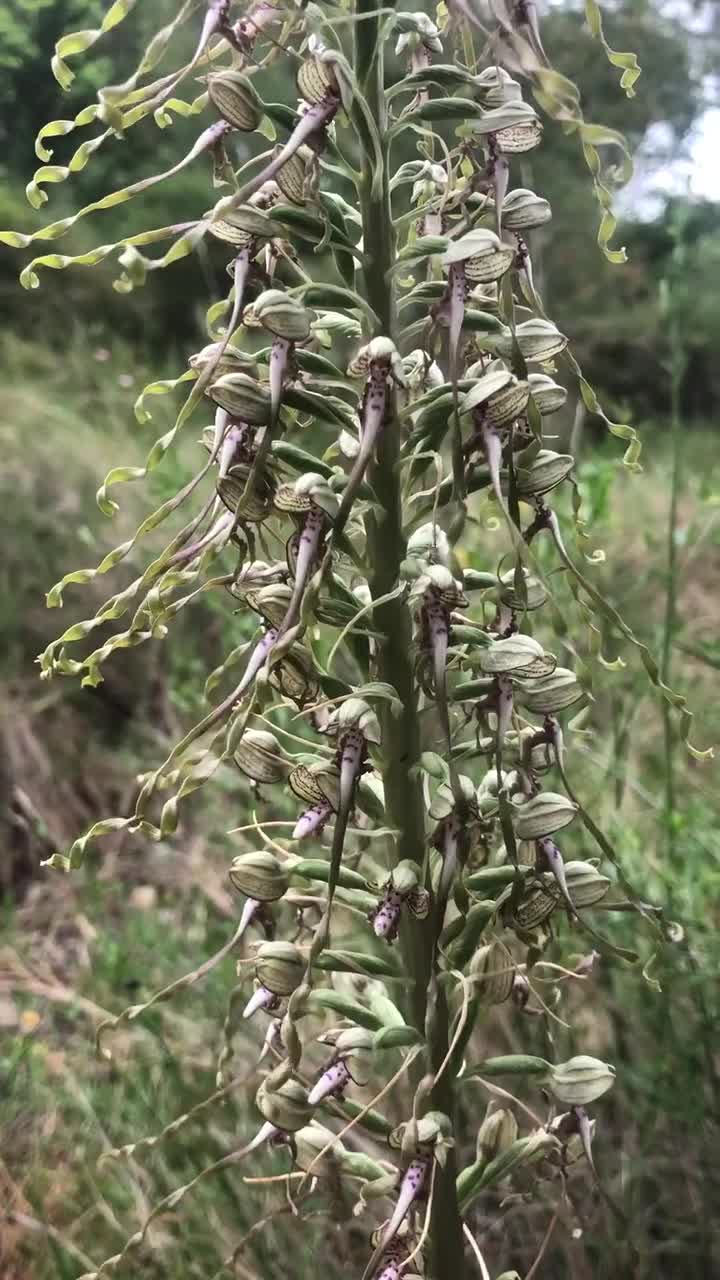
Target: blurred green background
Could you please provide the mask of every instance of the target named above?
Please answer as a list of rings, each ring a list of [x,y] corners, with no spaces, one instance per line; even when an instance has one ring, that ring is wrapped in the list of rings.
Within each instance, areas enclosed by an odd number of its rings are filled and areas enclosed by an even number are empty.
[[[39,870],[38,862],[102,814],[125,812],[137,780],[199,709],[204,677],[237,640],[237,621],[225,606],[199,603],[164,643],[115,656],[99,689],[80,692],[70,683],[40,684],[33,660],[50,639],[103,598],[95,587],[69,590],[63,614],[45,611],[44,593],[66,570],[95,562],[188,473],[185,455],[169,456],[144,491],[127,489],[113,523],[98,512],[93,494],[111,464],[140,462],[166,417],[138,427],[131,404],[148,379],[176,374],[204,341],[203,312],[228,289],[222,256],[206,250],[125,297],[113,291],[111,267],[45,274],[40,291],[24,294],[16,278],[28,255],[0,250],[0,345],[2,349],[0,631],[0,1277],[70,1280],[118,1249],[151,1205],[249,1133],[255,1055],[239,1036],[236,1054],[249,1083],[157,1151],[113,1169],[96,1168],[103,1150],[153,1132],[209,1094],[233,964],[116,1040],[112,1064],[94,1057],[95,1023],[196,966],[223,942],[237,913],[224,873],[233,845],[223,833],[244,820],[252,799],[233,774],[222,775],[209,800],[193,805],[175,842],[150,848],[134,837],[108,842],[72,880]],[[582,4],[554,3],[543,32],[554,63],[581,84],[586,118],[623,130],[640,159],[639,177],[620,201],[627,266],[607,265],[595,244],[596,208],[578,147],[551,124],[539,153],[521,165],[521,181],[550,199],[555,217],[533,247],[536,281],[613,419],[637,424],[644,439],[644,474],[628,476],[617,443],[571,402],[560,434],[573,440],[592,547],[605,550],[605,562],[587,570],[655,653],[662,647],[667,590],[677,591],[678,614],[671,647],[673,681],[695,707],[697,743],[720,742],[720,468],[716,422],[720,400],[720,206],[694,192],[708,190],[691,142],[716,100],[720,63],[720,15],[715,5],[679,0],[621,0],[606,5],[606,33],[613,48],[637,50],[644,72],[631,101],[582,22]],[[626,659],[623,670],[598,672],[591,730],[572,744],[586,800],[617,845],[629,877],[683,926],[683,941],[643,957],[661,991],[633,970],[603,961],[589,995],[570,1000],[577,1040],[558,1030],[558,1049],[576,1046],[616,1062],[620,1084],[602,1110],[596,1159],[626,1214],[640,1260],[629,1266],[617,1222],[586,1179],[572,1184],[576,1231],[558,1231],[540,1273],[554,1280],[652,1276],[704,1280],[718,1270],[718,1006],[720,855],[717,766],[693,763],[676,744],[676,798],[670,822],[662,710],[633,655],[607,636],[605,655]],[[46,119],[72,116],[102,84],[121,80],[173,4],[148,2],[82,60],[71,93],[63,95],[48,69],[60,33],[94,25],[107,6],[94,0],[0,0],[0,227],[28,230],[176,160],[200,129],[192,119],[161,133],[149,122],[100,152],[86,170],[50,193],[49,207],[35,214],[23,196],[34,167],[33,138]],[[307,1274],[321,1256],[333,1275],[355,1274],[362,1230],[342,1204],[296,1233],[290,1208],[276,1187],[250,1187],[228,1172],[154,1229],[154,1249],[128,1262],[121,1276],[211,1278],[249,1232],[236,1272],[248,1278]],[[137,202],[86,220],[66,242],[74,253],[139,229],[197,216],[209,203],[206,170],[200,165]],[[490,1197],[473,1224],[492,1272],[529,1268],[548,1218],[545,1205],[517,1201],[500,1216]],[[491,1049],[533,1051],[531,1026],[499,1018]],[[672,328],[683,365],[675,462],[670,444]],[[670,270],[674,228],[682,227],[684,258],[668,313],[661,306],[661,282]],[[674,573],[668,578],[668,518],[673,467],[679,480]],[[496,563],[497,535],[487,531],[470,553],[479,568]],[[622,920],[616,936],[636,937],[632,920]],[[293,101],[287,76],[275,93]],[[59,140],[55,161],[71,150]]]

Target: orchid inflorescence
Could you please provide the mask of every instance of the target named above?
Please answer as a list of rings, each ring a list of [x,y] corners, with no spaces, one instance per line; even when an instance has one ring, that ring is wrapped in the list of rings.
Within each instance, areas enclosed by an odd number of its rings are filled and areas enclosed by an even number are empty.
[[[553,1020],[564,980],[585,980],[599,954],[620,951],[588,922],[588,911],[638,901],[622,875],[615,885],[592,858],[572,859],[565,828],[584,828],[610,862],[614,854],[567,778],[565,730],[584,724],[600,650],[598,620],[639,648],[649,677],[678,711],[686,738],[690,715],[681,697],[661,684],[650,655],[566,551],[562,493],[573,484],[573,457],[552,448],[551,418],[566,402],[568,380],[627,447],[626,464],[638,468],[634,429],[608,420],[561,332],[546,314],[532,272],[533,238],[553,217],[547,199],[515,181],[542,140],[541,110],[579,138],[602,212],[600,244],[610,258],[610,187],[619,170],[600,160],[608,147],[627,159],[621,135],[585,123],[576,86],[550,67],[532,0],[457,0],[431,14],[380,9],[215,0],[207,5],[194,55],[178,71],[147,80],[181,24],[201,7],[188,3],[155,40],[136,73],[71,121],[52,121],[37,139],[43,165],[27,191],[37,206],[74,168],[50,164],[48,140],[100,122],[84,158],[149,117],[162,127],[209,109],[217,117],[179,164],[31,234],[1,233],[16,248],[62,238],[81,216],[124,202],[204,155],[212,160],[215,201],[203,216],[72,256],[45,253],[23,270],[22,282],[36,288],[40,273],[118,258],[125,292],[211,241],[225,253],[232,287],[208,312],[208,342],[176,379],[146,387],[135,410],[147,422],[151,397],[190,387],[173,427],[156,442],[143,468],[116,467],[97,494],[101,509],[112,515],[116,485],[143,478],[162,462],[191,417],[211,414],[194,476],[95,568],[70,573],[48,595],[56,607],[70,584],[91,582],[135,554],[146,537],[182,508],[188,521],[125,588],[50,645],[40,659],[43,676],[76,675],[92,687],[114,651],[164,637],[175,616],[202,594],[218,590],[255,628],[208,678],[206,694],[225,691],[142,784],[133,814],[101,821],[49,865],[66,869],[81,865],[88,842],[123,829],[163,840],[177,828],[181,802],[226,766],[240,769],[264,803],[286,785],[296,807],[288,839],[271,838],[258,818],[252,824],[262,847],[234,858],[229,877],[244,899],[239,925],[226,947],[197,970],[101,1027],[100,1037],[199,980],[259,927],[263,935],[237,963],[241,982],[229,1005],[215,1097],[225,1096],[238,1019],[264,1021],[257,1101],[263,1124],[251,1140],[162,1202],[122,1251],[91,1275],[106,1275],[145,1240],[150,1219],[176,1205],[197,1181],[268,1144],[303,1172],[311,1194],[329,1173],[356,1189],[358,1214],[379,1201],[364,1276],[462,1276],[470,1209],[481,1192],[529,1169],[561,1196],[571,1164],[590,1157],[595,1120],[586,1110],[613,1085],[613,1068],[583,1054],[557,1064],[524,1054],[490,1058],[468,1068],[467,1054],[491,1007],[507,1002],[514,1016]],[[545,1098],[548,1116],[523,1137],[513,1107],[491,1103],[470,1156],[465,1081],[519,1075]],[[66,61],[131,12],[129,0],[112,5],[101,30],[60,40],[53,68],[66,88],[73,76]],[[544,959],[566,928],[598,945],[572,970]],[[300,97],[296,109],[261,96],[278,63],[293,69]],[[494,527],[504,546],[498,564],[476,569],[470,532]],[[545,648],[536,619],[543,607],[563,621],[562,659]],[[573,615],[557,597],[557,564],[571,587]],[[192,102],[175,96],[191,76],[204,87]],[[399,1126],[377,1107],[382,1098],[406,1117]],[[95,629],[130,618],[92,648]],[[573,501],[579,555],[587,535]],[[170,250],[152,259],[146,247],[170,239]],[[296,734],[288,729],[288,708],[303,721]],[[160,1142],[161,1133],[110,1155]],[[255,155],[247,140],[276,143]]]

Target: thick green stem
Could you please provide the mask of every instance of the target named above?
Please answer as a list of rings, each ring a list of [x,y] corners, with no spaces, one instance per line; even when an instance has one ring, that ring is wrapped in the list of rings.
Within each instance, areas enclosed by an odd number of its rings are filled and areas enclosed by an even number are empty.
[[[678,576],[677,537],[678,503],[681,485],[682,458],[681,447],[681,419],[680,398],[684,369],[684,355],[676,321],[673,316],[671,323],[671,491],[667,533],[667,569],[665,610],[660,670],[661,679],[668,685],[671,678],[672,654],[676,624]],[[671,710],[668,703],[664,701],[663,708],[665,784],[664,813],[669,871],[672,875],[675,857],[676,790],[675,785],[675,735]]]
[[[414,680],[411,613],[405,600],[396,599],[378,607],[373,616],[374,627],[382,637],[378,645],[377,677],[395,686],[402,704],[402,714],[396,718],[389,710],[381,709],[384,795],[388,824],[398,830],[396,857],[422,863],[426,838],[422,791],[417,769],[421,750],[416,688]],[[364,155],[360,190],[365,266],[365,296],[378,316],[381,334],[394,339],[396,324],[394,285],[390,270],[396,257],[390,198],[382,45],[374,0],[357,0],[355,71],[382,140],[383,172],[379,183],[372,155]],[[400,565],[405,554],[399,469],[400,437],[393,400],[368,477],[379,504],[366,517],[367,553],[371,594],[376,599],[392,591],[399,581]],[[463,1233],[455,1186],[455,1163],[453,1151],[444,1170],[437,1169],[431,1229],[431,1272],[435,1280],[462,1280],[464,1269]],[[401,931],[401,945],[411,988],[409,997],[410,1013],[417,1028],[425,1030],[435,951],[431,922],[405,918]],[[448,1017],[444,994],[439,992],[428,1017],[430,1069],[436,1072],[448,1050]],[[446,1072],[432,1094],[431,1105],[453,1117],[454,1103],[451,1076]]]

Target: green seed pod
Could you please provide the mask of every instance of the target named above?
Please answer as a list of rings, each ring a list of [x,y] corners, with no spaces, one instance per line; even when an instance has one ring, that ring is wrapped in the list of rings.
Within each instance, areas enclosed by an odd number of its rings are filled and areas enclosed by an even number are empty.
[[[312,105],[317,105],[323,102],[331,95],[339,97],[340,93],[336,77],[331,63],[328,59],[320,57],[312,57],[306,59],[301,63],[297,73],[297,85],[298,91],[303,99]]]
[[[265,1119],[282,1131],[294,1133],[306,1126],[312,1118],[313,1108],[308,1104],[306,1091],[297,1081],[289,1079],[276,1090],[268,1089],[266,1080],[261,1084],[256,1095],[256,1105]]]
[[[615,1067],[585,1055],[579,1055],[566,1062],[554,1066],[549,1074],[548,1083],[551,1092],[560,1103],[576,1106],[586,1106],[605,1094],[615,1082]]]
[[[541,415],[548,416],[563,407],[567,399],[567,390],[546,374],[534,372],[529,374],[528,380],[530,387],[530,392]]]
[[[547,591],[543,583],[523,567],[522,572],[525,588],[524,595],[516,590],[516,573],[512,568],[502,575],[500,579],[499,596],[502,604],[514,611],[533,610],[540,608],[547,599]]]
[[[267,849],[240,855],[234,858],[229,869],[229,877],[234,887],[248,897],[263,902],[275,901],[281,898],[288,889],[289,879],[286,869],[276,856]]]
[[[574,672],[558,666],[552,674],[524,685],[522,674],[517,681],[515,696],[520,704],[527,710],[537,714],[552,715],[571,706],[583,697],[583,691]]]
[[[470,961],[469,974],[473,987],[473,992],[481,1003],[490,1005],[504,1002],[511,995],[516,968],[511,954],[506,946],[498,938],[479,948]]]
[[[506,195],[502,205],[502,224],[506,229],[514,231],[523,231],[535,228],[545,224],[551,220],[552,214],[549,202],[528,189],[517,188]]]
[[[572,455],[564,455],[541,449],[528,467],[519,467],[516,473],[517,492],[519,497],[539,497],[549,492],[564,482],[573,470],[574,462]]]
[[[288,778],[288,783],[294,795],[309,805],[329,804],[335,812],[339,803],[339,768],[335,765],[323,761],[308,765],[299,765],[294,768]]]
[[[291,766],[277,738],[269,731],[249,728],[244,733],[234,754],[234,760],[240,770],[255,782],[268,784],[278,782],[287,778]]]
[[[467,233],[451,243],[441,259],[443,266],[448,267],[460,263],[465,263],[466,277],[473,282],[483,284],[492,282],[500,278],[509,268],[515,256],[515,248],[503,244],[497,235],[488,229],[478,228]]]
[[[225,506],[244,521],[250,523],[261,523],[271,515],[273,503],[274,481],[267,471],[260,474],[248,492],[247,485],[251,469],[247,463],[239,463],[229,468],[226,474],[217,481],[216,487],[218,495]]]
[[[261,325],[274,335],[289,341],[304,341],[310,336],[312,317],[310,312],[288,294],[278,289],[269,289],[260,294],[252,305],[253,315]]]
[[[562,352],[567,345],[568,340],[551,321],[540,318],[533,318],[517,325],[515,335],[521,353],[526,360],[542,363],[549,361]],[[503,357],[510,358],[513,350],[513,341],[512,334],[503,335],[497,339],[496,348]]]
[[[212,400],[223,408],[235,418],[254,426],[267,425],[270,417],[270,392],[264,385],[242,372],[227,374],[217,379],[210,387],[209,394]]]
[[[281,941],[262,943],[258,949],[255,966],[255,971],[258,981],[275,995],[288,996],[299,986],[305,972],[306,962],[297,947],[293,944]]]
[[[549,792],[541,792],[531,799],[514,806],[513,823],[517,838],[524,840],[536,840],[560,830],[572,822],[578,809],[565,795]]]
[[[529,636],[519,633],[496,641],[479,652],[478,659],[481,670],[489,674],[519,673],[545,657],[541,644]]]
[[[518,1138],[518,1127],[516,1119],[512,1112],[504,1108],[500,1108],[486,1116],[478,1132],[476,1143],[476,1159],[484,1163],[488,1163],[503,1152]]]
[[[222,117],[236,129],[251,132],[257,129],[264,115],[264,106],[249,78],[239,71],[228,70],[212,74],[207,79],[207,89],[210,100]]]

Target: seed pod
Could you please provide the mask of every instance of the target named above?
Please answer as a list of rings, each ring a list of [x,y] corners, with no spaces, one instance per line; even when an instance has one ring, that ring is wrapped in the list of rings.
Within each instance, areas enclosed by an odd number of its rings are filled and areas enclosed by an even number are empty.
[[[230,467],[224,476],[218,479],[216,486],[218,495],[227,509],[247,523],[261,523],[269,517],[272,511],[274,488],[274,480],[266,470],[257,476],[252,488],[248,491],[247,484],[251,470],[250,465],[246,463],[239,463]]]
[[[502,604],[514,611],[533,610],[540,608],[545,602],[547,598],[547,591],[543,583],[523,567],[522,572],[525,588],[524,594],[519,593],[516,589],[516,571],[512,569],[503,574],[500,579],[499,596]]]
[[[502,207],[502,224],[507,230],[516,231],[523,231],[538,227],[550,221],[552,214],[549,202],[528,189],[517,188],[506,195]]]
[[[520,673],[538,661],[544,659],[544,652],[541,645],[530,636],[518,633],[496,641],[479,652],[479,663],[481,670],[489,674]]]
[[[283,1132],[293,1133],[307,1125],[312,1117],[312,1108],[308,1103],[305,1089],[295,1080],[289,1079],[276,1090],[268,1089],[266,1080],[261,1084],[256,1095],[256,1104],[264,1118]]]
[[[239,855],[234,858],[229,869],[229,877],[234,887],[248,897],[261,902],[275,901],[281,898],[288,889],[289,877],[284,865],[268,849]]]
[[[464,414],[477,410],[482,410],[483,419],[489,426],[497,428],[513,421],[525,410],[529,397],[529,384],[516,378],[509,370],[498,368],[482,376],[460,401],[460,413]]]
[[[522,355],[527,360],[542,363],[549,361],[562,352],[567,345],[568,340],[551,321],[540,318],[535,318],[522,322],[516,327],[515,336]],[[504,358],[510,358],[514,347],[512,334],[508,332],[496,339],[496,349]]]
[[[481,1003],[490,1005],[504,1002],[511,994],[516,969],[512,956],[505,944],[498,939],[479,948],[471,959],[469,971],[474,993]]]
[[[252,305],[253,315],[261,325],[274,335],[292,342],[306,340],[310,334],[312,317],[310,312],[288,294],[279,289],[269,289],[260,294]]]
[[[239,71],[228,70],[212,74],[207,79],[207,89],[210,100],[222,117],[236,129],[251,132],[257,129],[264,115],[264,106],[249,78]]]
[[[288,996],[296,989],[302,980],[306,965],[304,958],[294,944],[280,941],[263,943],[258,949],[255,966],[256,977],[261,984],[275,995]]]
[[[299,149],[281,168],[275,176],[277,184],[283,196],[293,205],[302,206],[307,202],[308,192],[312,182],[315,160],[314,154],[308,147],[304,146]],[[279,154],[281,148],[277,147],[274,155]]]
[[[476,1143],[476,1156],[478,1161],[488,1163],[507,1149],[516,1139],[518,1135],[518,1127],[516,1119],[512,1112],[504,1108],[500,1108],[486,1116],[478,1132]]]
[[[539,497],[551,491],[567,479],[574,467],[574,458],[570,455],[564,455],[541,449],[528,467],[519,467],[516,473],[517,492],[519,497]]]
[[[545,374],[535,372],[529,374],[528,380],[530,387],[530,392],[541,415],[548,416],[563,407],[567,399],[567,390]]]
[[[234,754],[234,759],[240,771],[257,783],[276,783],[286,778],[291,767],[276,736],[268,731],[250,728],[245,731]]]
[[[210,388],[208,393],[213,401],[218,404],[235,418],[254,426],[266,425],[270,417],[270,393],[264,385],[242,372],[227,374],[217,379]]]
[[[541,792],[531,799],[514,806],[513,823],[516,836],[522,840],[536,840],[560,830],[572,822],[578,809],[565,795],[549,792]]]
[[[522,672],[516,683],[516,699],[528,711],[544,715],[552,715],[576,703],[583,695],[583,691],[574,672],[558,666],[552,674],[524,685]]]
[[[579,1055],[566,1062],[554,1066],[549,1074],[548,1085],[554,1097],[561,1103],[574,1106],[585,1106],[599,1098],[611,1088],[615,1080],[615,1067],[585,1055]]]
[[[443,266],[448,267],[465,262],[465,271],[467,279],[480,284],[492,282],[500,278],[509,268],[516,254],[513,248],[504,244],[496,234],[488,229],[479,228],[468,232],[451,243],[441,259]]]
[[[331,95],[340,96],[339,86],[330,60],[322,57],[312,57],[306,59],[301,63],[297,73],[297,88],[302,98],[312,105],[318,105],[323,102]]]

